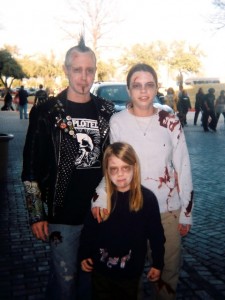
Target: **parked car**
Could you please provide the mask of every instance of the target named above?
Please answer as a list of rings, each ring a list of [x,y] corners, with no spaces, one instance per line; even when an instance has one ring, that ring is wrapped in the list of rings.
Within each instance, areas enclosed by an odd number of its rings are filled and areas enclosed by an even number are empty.
[[[111,100],[115,105],[115,110],[119,111],[126,108],[126,104],[130,101],[130,98],[127,89],[126,83],[122,82],[96,82],[98,83],[94,83],[91,89],[91,93],[107,100]]]
[[[107,100],[111,100],[115,105],[115,107],[116,111],[120,111],[126,108],[126,104],[130,101],[130,98],[127,90],[127,86],[125,82],[96,82],[98,83],[94,83],[91,89],[91,93],[95,95],[103,98]],[[161,104],[159,99],[155,96],[154,103],[154,107],[170,112],[173,112],[173,109],[167,105],[163,104]]]
[[[29,96],[34,96],[37,90],[38,89],[32,88],[24,88],[27,92]],[[14,96],[20,89],[20,87],[15,87],[17,88],[12,88],[11,91]]]
[[[28,93],[29,96],[34,96],[37,90],[38,89],[32,88],[25,88],[25,89]]]
[[[4,98],[5,93],[5,89],[3,88],[1,89],[0,90],[0,94],[1,98]]]
[[[165,104],[161,104],[161,103],[157,96],[154,98],[153,105],[154,107],[164,110],[171,113],[174,113],[174,110],[169,106]]]
[[[14,95],[16,94],[18,90],[14,88],[10,88],[10,92],[13,96]],[[5,88],[4,88],[0,90],[1,96],[0,94],[1,98],[4,98],[5,94]]]

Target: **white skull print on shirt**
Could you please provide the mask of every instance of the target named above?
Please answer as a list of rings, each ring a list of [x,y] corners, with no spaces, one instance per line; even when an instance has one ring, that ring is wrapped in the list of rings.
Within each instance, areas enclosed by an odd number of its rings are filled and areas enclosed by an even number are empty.
[[[77,140],[79,145],[79,149],[78,154],[75,161],[75,164],[78,169],[81,168],[99,168],[101,164],[99,159],[100,155],[100,135],[97,120],[82,118],[72,118],[73,124],[75,128]]]

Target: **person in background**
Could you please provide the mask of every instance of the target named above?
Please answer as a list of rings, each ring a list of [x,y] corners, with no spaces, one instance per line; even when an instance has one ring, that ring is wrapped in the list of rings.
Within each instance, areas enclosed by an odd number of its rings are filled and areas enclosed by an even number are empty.
[[[173,88],[171,87],[167,89],[167,93],[164,99],[165,99],[165,104],[171,107],[173,110],[174,111],[176,112],[177,110],[177,96]]]
[[[180,120],[182,126],[187,126],[187,114],[189,110],[190,108],[191,110],[191,104],[190,99],[188,95],[186,90],[183,89],[182,92],[180,92],[177,105],[178,116]]]
[[[23,153],[23,163],[22,180],[24,185],[30,223],[33,234],[37,239],[50,242],[51,265],[49,281],[47,291],[47,299],[61,300],[90,299],[90,290],[87,286],[88,280],[80,271],[77,257],[80,235],[85,217],[91,206],[91,199],[97,186],[102,178],[102,158],[105,147],[109,144],[108,138],[109,132],[109,119],[115,111],[113,103],[90,94],[90,90],[95,78],[96,70],[96,55],[86,44],[82,35],[78,44],[67,51],[64,64],[64,71],[69,83],[68,87],[55,97],[41,105],[33,106],[30,113],[30,120]]]
[[[208,93],[204,96],[203,101],[202,107],[203,109],[203,117],[202,121],[203,125],[203,128],[205,132],[209,132],[209,128],[215,132],[216,132],[217,118],[216,120],[215,109],[215,89],[213,88],[209,88]],[[210,116],[211,120],[209,122],[209,118]]]
[[[216,99],[215,108],[216,117],[217,123],[218,124],[219,119],[222,112],[224,119],[224,123],[225,121],[225,91],[221,89],[219,97]]]
[[[198,92],[196,93],[195,100],[195,107],[194,124],[196,127],[197,123],[197,122],[199,114],[202,110],[203,99],[204,97],[204,93],[202,88],[199,88]],[[202,123],[202,119],[201,117],[201,121]]]
[[[47,92],[43,89],[43,85],[41,83],[39,86],[39,90],[35,93],[34,104],[35,105],[37,105],[45,102],[46,100],[47,102],[48,96]]]
[[[164,247],[165,239],[160,217],[158,202],[154,194],[148,189],[141,186],[140,169],[138,158],[134,150],[129,144],[117,142],[108,146],[104,154],[103,163],[103,170],[106,180],[106,188],[108,204],[108,214],[102,223],[98,223],[91,213],[85,221],[81,236],[80,249],[81,265],[83,270],[87,272],[92,272],[93,300],[123,300],[127,299],[132,300],[137,300],[139,283],[143,270],[145,261],[148,241],[150,242],[152,251],[153,263],[147,274],[147,279],[154,282],[159,281],[164,259]]]
[[[14,111],[13,104],[12,106],[12,101],[13,99],[9,88],[7,88],[6,91],[4,98],[4,106],[0,109],[3,110],[10,110]]]
[[[28,111],[27,113],[28,105],[28,92],[25,90],[23,85],[22,85],[18,92],[19,102],[19,109],[20,119],[28,119]]]
[[[154,69],[149,65],[140,63],[133,66],[129,71],[127,77],[127,85],[131,101],[127,109],[117,113],[110,118],[110,139],[111,143],[118,142],[125,142],[130,144],[134,149],[139,157],[141,170],[141,183],[155,194],[158,201],[160,210],[162,223],[166,240],[165,245],[164,267],[162,271],[160,284],[156,284],[156,298],[165,300],[176,299],[176,291],[181,265],[181,238],[187,235],[190,230],[192,222],[193,196],[193,187],[190,160],[184,132],[180,122],[176,115],[154,107],[153,102],[157,92],[158,86],[158,82],[157,75]],[[93,200],[92,207],[92,211],[94,215],[100,223],[101,219],[99,212],[102,208],[104,213],[107,213],[105,184],[103,179],[96,190],[96,195]]]
[[[19,112],[19,91],[16,91],[15,95],[14,96],[13,102],[15,106],[17,112],[18,110]]]
[[[160,104],[163,104],[161,105],[165,104],[165,97],[163,93],[161,93],[158,89],[157,94],[156,96]]]

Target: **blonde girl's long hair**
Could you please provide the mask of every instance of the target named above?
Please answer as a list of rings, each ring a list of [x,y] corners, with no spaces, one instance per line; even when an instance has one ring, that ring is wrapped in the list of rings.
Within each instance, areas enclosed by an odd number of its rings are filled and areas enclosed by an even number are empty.
[[[109,177],[108,170],[108,162],[109,158],[113,155],[127,164],[133,166],[134,172],[130,187],[129,204],[130,211],[138,211],[142,208],[143,204],[143,198],[141,189],[141,185],[140,166],[139,161],[137,155],[132,146],[126,143],[117,142],[112,144],[107,147],[104,153],[103,162],[103,170],[105,178],[106,183],[107,201],[107,208],[110,214],[112,210],[111,203],[111,198],[113,194],[117,192],[116,186],[112,182]]]

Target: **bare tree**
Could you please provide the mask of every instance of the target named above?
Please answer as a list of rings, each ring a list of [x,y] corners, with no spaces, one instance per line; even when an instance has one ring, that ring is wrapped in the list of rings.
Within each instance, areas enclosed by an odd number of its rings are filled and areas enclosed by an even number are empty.
[[[212,4],[213,4],[215,8],[215,12],[213,13],[209,19],[209,22],[215,26],[216,30],[219,30],[225,28],[225,1],[219,0],[213,0]]]
[[[118,16],[119,9],[117,9],[117,1],[115,0],[76,0],[77,1],[68,0],[68,4],[71,12],[72,12],[72,19],[67,18],[67,20],[63,21],[63,25],[61,28],[67,35],[70,38],[77,40],[78,36],[81,32],[84,32],[87,43],[91,45],[93,50],[96,54],[98,56],[101,48],[107,47],[107,38],[109,42],[110,40],[111,34],[113,27],[118,26],[119,23],[123,21]]]

